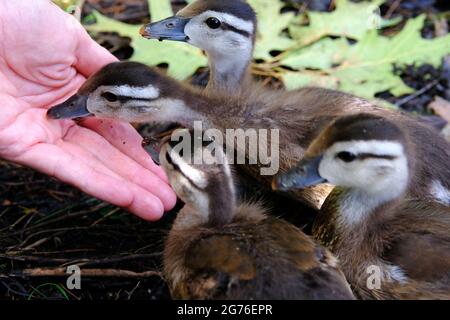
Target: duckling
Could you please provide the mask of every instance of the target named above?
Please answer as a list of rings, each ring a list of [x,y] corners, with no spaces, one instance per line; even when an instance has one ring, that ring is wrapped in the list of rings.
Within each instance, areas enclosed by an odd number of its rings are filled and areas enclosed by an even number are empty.
[[[205,51],[209,59],[210,73],[210,78],[207,89],[222,89],[232,92],[238,90],[244,85],[248,84],[251,78],[249,68],[253,54],[256,35],[257,23],[256,15],[251,6],[242,0],[219,1],[215,0],[198,0],[179,11],[175,16],[143,26],[140,33],[146,38],[151,39],[181,41],[186,42]]]
[[[260,150],[267,147],[272,149],[270,166],[267,174],[261,175],[261,168],[268,164],[262,164],[260,156],[256,159],[250,159],[258,164],[254,165],[248,161],[243,165],[239,164],[239,168],[261,183],[261,187],[270,188],[273,174],[277,172],[278,167],[283,172],[303,158],[304,150],[325,125],[340,115],[370,110],[381,112],[389,112],[375,106],[364,100],[341,92],[317,88],[311,88],[295,92],[288,92],[259,87],[251,87],[233,95],[225,92],[217,92],[205,91],[186,86],[154,69],[142,64],[133,62],[118,62],[106,66],[94,75],[82,86],[77,94],[66,102],[49,110],[48,116],[55,119],[72,118],[92,114],[98,117],[111,118],[132,122],[148,122],[156,124],[171,124],[175,123],[187,128],[193,128],[195,121],[200,121],[204,130],[217,129],[224,133],[228,130],[269,130],[266,143],[259,143]],[[292,197],[301,201],[313,208],[319,208],[331,190],[330,185],[322,185],[314,188],[293,192]],[[237,151],[249,158],[249,148],[241,146]]]
[[[410,119],[389,118],[372,114],[355,114],[340,118],[331,124],[315,139],[307,150],[305,158],[294,168],[274,181],[274,188],[284,190],[294,188],[301,188],[327,181],[337,186],[326,200],[313,227],[313,236],[331,250],[340,261],[344,272],[356,295],[365,299],[450,299],[450,192],[449,165],[450,151],[449,144],[432,129]]]
[[[188,5],[172,17],[145,25],[141,29],[141,36],[150,39],[181,41],[186,42],[205,51],[208,57],[211,72],[207,90],[218,89],[224,90],[234,94],[243,87],[260,84],[251,81],[250,66],[253,55],[257,30],[257,17],[255,12],[245,0],[230,0],[226,1],[212,0],[197,0]],[[419,117],[420,121],[440,131],[448,123],[439,117],[425,116]],[[310,90],[312,88],[301,88],[296,91]],[[326,95],[326,91],[322,88],[319,92]]]
[[[337,265],[337,261],[328,250],[318,245],[310,238],[294,226],[280,219],[268,216],[265,208],[259,203],[237,203],[232,172],[222,145],[217,144],[211,139],[186,129],[179,129],[172,135],[172,139],[161,146],[160,162],[178,196],[185,202],[185,206],[178,214],[166,241],[164,253],[164,273],[173,297],[177,299],[354,299],[349,286]]]

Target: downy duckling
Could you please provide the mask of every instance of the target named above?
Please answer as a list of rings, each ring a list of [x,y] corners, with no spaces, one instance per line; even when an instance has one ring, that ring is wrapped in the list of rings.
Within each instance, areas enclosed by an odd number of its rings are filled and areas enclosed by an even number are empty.
[[[432,129],[411,120],[391,118],[368,114],[356,114],[338,119],[319,135],[307,150],[305,158],[295,168],[274,180],[274,188],[284,190],[294,188],[301,188],[327,181],[337,186],[326,200],[313,227],[313,236],[336,255],[346,276],[357,296],[366,299],[450,299],[450,213],[449,144]]]
[[[337,266],[337,261],[328,250],[318,245],[300,230],[283,220],[267,216],[267,210],[259,203],[237,203],[231,169],[222,146],[209,139],[185,129],[179,129],[172,135],[172,140],[165,143],[161,149],[160,162],[177,194],[185,203],[184,208],[179,212],[166,241],[164,253],[164,273],[173,297],[179,299],[353,299],[353,295],[344,277]]]
[[[215,0],[198,0],[179,11],[175,16],[143,26],[140,33],[146,38],[151,39],[181,41],[186,42],[205,51],[208,57],[210,70],[210,77],[207,89],[223,89],[230,92],[238,90],[249,82],[251,78],[249,68],[253,55],[257,25],[256,15],[251,6],[242,0],[219,1]]]
[[[252,60],[257,32],[257,16],[251,6],[244,0],[230,0],[226,1],[212,0],[197,0],[188,5],[172,17],[145,25],[141,29],[142,36],[149,39],[180,41],[186,42],[205,51],[207,55],[211,72],[207,90],[220,89],[235,94],[236,90],[253,85],[261,85],[251,81],[250,65]],[[433,127],[440,131],[444,128],[447,122],[440,117],[424,116],[418,116],[420,121]],[[308,87],[298,89],[295,91],[312,90]],[[320,89],[317,93],[326,94],[325,89]]]
[[[238,144],[237,152],[246,156],[248,161],[238,167],[260,182],[262,186],[270,189],[273,174],[277,172],[278,167],[283,172],[303,158],[304,150],[323,127],[340,115],[368,110],[388,111],[376,107],[364,100],[341,92],[317,88],[311,88],[296,92],[287,92],[255,87],[233,95],[227,93],[204,91],[186,86],[148,66],[133,62],[118,62],[106,66],[94,75],[82,86],[77,94],[64,103],[49,110],[48,115],[55,119],[72,118],[90,114],[103,118],[111,118],[131,122],[149,122],[155,124],[171,124],[175,123],[187,128],[193,128],[195,121],[201,121],[204,130],[217,129],[223,133],[227,130],[268,130],[265,144],[262,138],[256,142],[260,151],[269,151],[271,164],[262,164],[260,155],[252,159],[257,165],[250,164],[249,148]],[[322,185],[312,189],[308,189],[293,193],[293,197],[314,208],[319,208],[332,188],[327,185]],[[270,174],[261,175],[262,166],[269,167]]]

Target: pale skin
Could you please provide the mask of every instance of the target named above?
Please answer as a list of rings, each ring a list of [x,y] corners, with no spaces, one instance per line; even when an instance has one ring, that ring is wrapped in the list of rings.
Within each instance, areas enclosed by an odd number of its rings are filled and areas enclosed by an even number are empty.
[[[79,123],[72,121],[49,120],[45,115],[48,108],[72,96],[88,77],[106,64],[115,61],[114,57],[92,40],[79,23],[48,0],[24,0],[18,1],[0,0],[0,158],[33,168],[74,186],[95,197],[126,209],[144,219],[152,221],[157,220],[175,205],[176,195],[168,184],[166,174],[152,160],[141,146],[142,139],[131,125],[113,121],[98,120],[93,118],[86,119]]]

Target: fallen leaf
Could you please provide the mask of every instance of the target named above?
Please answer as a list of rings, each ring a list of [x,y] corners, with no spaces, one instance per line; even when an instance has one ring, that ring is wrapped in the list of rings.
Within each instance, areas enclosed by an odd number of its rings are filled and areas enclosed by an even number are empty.
[[[375,0],[371,2],[362,2],[356,3],[346,0],[336,0],[336,9],[332,12],[318,12],[310,11],[306,13],[310,24],[306,26],[301,25],[305,17],[300,16],[292,22],[289,28],[290,34],[299,46],[304,46],[319,40],[324,37],[329,36],[341,36],[357,40],[362,39],[368,30],[379,29],[397,24],[401,19],[386,20],[381,18],[379,7],[385,0]]]
[[[439,115],[441,117],[450,124],[450,102],[440,97],[436,97],[434,101],[430,103],[429,108],[435,112],[435,114]]]
[[[396,35],[390,38],[379,35],[376,30],[369,30],[355,45],[347,45],[343,42],[338,40],[322,40],[296,53],[302,57],[310,57],[300,63],[296,57],[289,54],[279,62],[283,64],[300,66],[303,68],[298,68],[300,72],[286,72],[282,77],[287,87],[293,89],[304,82],[298,79],[304,79],[304,69],[320,69],[315,71],[317,79],[323,77],[325,82],[329,79],[333,79],[333,83],[338,83],[337,89],[371,99],[378,93],[389,90],[395,96],[412,93],[414,90],[406,85],[398,75],[394,74],[393,69],[394,64],[399,66],[411,64],[422,64],[427,63],[437,67],[441,64],[442,60],[450,51],[450,35],[430,40],[422,38],[421,31],[424,24],[425,16],[423,15],[413,19],[410,19],[403,29]],[[314,54],[318,52],[317,47],[320,42],[322,53]],[[333,50],[339,50],[339,54],[333,54]]]
[[[131,38],[131,44],[134,50],[131,60],[151,65],[168,64],[168,73],[178,79],[183,80],[195,73],[199,68],[207,65],[207,60],[202,51],[188,44],[168,41],[160,42],[143,38],[139,33],[140,25],[133,25],[125,23],[107,17],[97,12],[93,12],[96,22],[96,24],[85,27],[91,32],[117,32],[119,35]],[[153,21],[160,20],[173,14],[169,0],[149,0],[149,9]]]
[[[320,40],[308,47],[295,50],[286,53],[281,61],[282,65],[295,69],[305,68],[316,69],[328,69],[333,67],[333,66],[342,62],[344,58],[344,53],[349,49],[350,45],[345,38],[332,39],[330,38],[325,38]]]
[[[287,13],[279,14],[284,4],[279,0],[248,0],[248,2],[254,9],[258,17],[258,26],[257,41],[254,56],[258,59],[268,60],[272,58],[270,54],[271,51],[283,51],[291,47],[296,43],[293,40],[282,34],[283,30],[287,29],[294,16],[294,13]]]

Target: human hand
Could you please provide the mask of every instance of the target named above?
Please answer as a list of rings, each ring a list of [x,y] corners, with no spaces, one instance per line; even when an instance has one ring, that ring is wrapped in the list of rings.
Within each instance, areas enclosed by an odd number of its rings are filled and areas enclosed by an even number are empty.
[[[151,159],[141,146],[142,139],[131,125],[112,121],[85,119],[79,124],[72,121],[59,121],[46,119],[47,108],[65,100],[75,93],[88,76],[106,64],[115,61],[114,57],[92,40],[75,18],[65,13],[48,0],[24,0],[18,1],[0,0],[0,157],[38,170],[75,186],[83,191],[103,200],[124,208],[147,220],[156,220],[175,205],[176,197],[169,185],[165,174]]]

